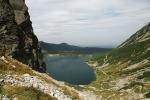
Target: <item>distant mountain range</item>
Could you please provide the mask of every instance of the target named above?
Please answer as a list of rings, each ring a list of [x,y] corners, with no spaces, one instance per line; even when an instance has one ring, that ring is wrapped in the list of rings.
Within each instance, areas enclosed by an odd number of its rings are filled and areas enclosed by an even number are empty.
[[[112,49],[110,48],[104,48],[90,47],[81,47],[67,44],[67,43],[56,44],[48,43],[41,41],[40,44],[44,52],[51,53],[93,53],[100,52],[109,51]]]

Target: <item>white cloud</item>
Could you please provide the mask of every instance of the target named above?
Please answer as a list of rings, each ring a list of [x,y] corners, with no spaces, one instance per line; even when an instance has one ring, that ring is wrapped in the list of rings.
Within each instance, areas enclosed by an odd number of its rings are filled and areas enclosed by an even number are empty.
[[[33,21],[34,30],[37,35],[39,39],[47,42],[56,43],[67,42],[71,44],[86,46],[117,46],[140,28],[145,24],[150,21],[150,1],[148,0],[93,0],[26,0],[27,5],[28,5],[32,21]]]

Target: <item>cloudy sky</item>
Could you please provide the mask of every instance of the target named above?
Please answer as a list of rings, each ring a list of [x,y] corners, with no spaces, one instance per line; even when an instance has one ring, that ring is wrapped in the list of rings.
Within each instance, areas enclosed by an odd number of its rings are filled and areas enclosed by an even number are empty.
[[[123,42],[124,41],[139,29],[143,26],[150,21],[150,0],[26,0],[29,10],[33,24],[35,34],[37,35],[40,41],[43,41],[51,43],[67,43],[80,46],[91,46],[106,47],[110,47],[116,46]]]

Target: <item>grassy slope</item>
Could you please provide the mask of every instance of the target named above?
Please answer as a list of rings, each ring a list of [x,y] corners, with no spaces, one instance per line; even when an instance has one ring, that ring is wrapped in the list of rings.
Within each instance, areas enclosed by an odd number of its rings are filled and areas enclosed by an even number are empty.
[[[93,61],[97,61],[99,64],[100,65],[104,64],[104,59],[107,55],[107,60],[106,58],[107,62],[106,63],[114,64],[119,62],[117,61],[121,61],[122,63],[125,62],[130,61],[131,65],[132,64],[136,63],[144,59],[150,59],[150,51],[144,51],[150,47],[150,40],[147,40],[147,41],[135,43],[135,44],[128,45],[124,47],[120,48],[117,48],[109,52],[105,53],[100,53],[94,54],[93,58],[92,59]]]
[[[0,94],[1,94],[5,95],[9,97],[14,97],[14,95],[17,99],[18,97],[18,100],[54,100],[56,99],[52,97],[37,90],[33,88],[22,87],[18,87],[9,85],[0,85]],[[20,75],[21,74],[30,73],[28,74],[33,75],[33,72],[31,71],[32,70],[24,67],[18,66],[18,68],[14,68],[10,66],[12,65],[7,64],[0,60],[0,79],[4,77],[2,76],[6,74],[9,72],[14,74],[15,73]],[[14,65],[18,65],[17,64],[16,62],[16,64],[13,62],[11,62],[15,64]]]
[[[25,65],[20,63],[21,62],[19,62],[8,57],[7,58],[8,63],[6,63],[1,60],[0,61],[0,79],[9,72],[9,74],[13,74],[20,75],[27,74],[27,73],[31,75],[32,76],[36,76],[40,79],[45,81],[46,82],[51,84],[55,84],[57,86],[62,89],[65,95],[69,95],[76,99],[79,99],[79,97],[77,93],[69,88],[69,87],[66,86],[55,82],[56,81],[52,79],[42,75],[34,72],[32,69]],[[7,85],[1,85],[0,88],[0,94],[4,94],[10,97],[15,95],[20,98],[20,97],[24,99],[18,99],[21,100],[51,100],[56,99],[43,93],[33,88],[19,87],[15,87]],[[13,64],[14,66],[15,64],[16,68],[12,67]],[[36,99],[38,98],[45,98],[43,99]],[[12,93],[9,91],[13,90]],[[27,97],[27,94],[31,94],[29,95]],[[27,99],[30,98],[31,98],[32,96],[32,99]],[[22,95],[20,94],[18,93],[22,93]]]
[[[124,71],[125,68],[127,68],[132,65],[140,62],[146,59],[149,60],[150,60],[150,52],[148,49],[150,46],[150,40],[147,40],[147,41],[135,43],[130,45],[127,45],[121,48],[117,48],[109,52],[103,53],[94,54],[94,55],[90,62],[88,63],[93,63],[97,62],[96,70],[97,80],[88,85],[87,88],[92,90],[99,95],[102,95],[103,98],[108,99],[115,100],[113,99],[118,100],[122,97],[123,98],[128,98],[131,93],[129,92],[122,92],[118,90],[115,90],[114,87],[118,87],[116,85],[119,79],[121,79],[126,80],[124,79],[130,77],[133,79],[127,81],[129,81],[129,82],[127,86],[124,86],[124,88],[131,88],[134,93],[140,93],[144,94],[148,92],[150,92],[149,89],[150,91],[149,85],[150,87],[150,75],[143,77],[140,79],[136,78],[144,75],[142,74],[150,69],[150,61],[148,61],[144,66],[144,64],[141,66],[137,68],[133,68],[132,70],[128,70]],[[148,87],[145,87],[143,82],[143,78],[144,80],[144,82],[149,82]],[[142,86],[140,85],[144,86],[142,89],[138,89],[140,88],[135,85]],[[109,64],[104,67],[103,66],[102,68],[103,64]]]
[[[19,100],[57,100],[55,98],[51,97],[50,96],[39,91],[33,88],[22,87],[18,87],[9,85],[2,85],[4,86],[0,86],[0,94],[3,94],[8,96],[9,97],[13,97],[18,99]]]

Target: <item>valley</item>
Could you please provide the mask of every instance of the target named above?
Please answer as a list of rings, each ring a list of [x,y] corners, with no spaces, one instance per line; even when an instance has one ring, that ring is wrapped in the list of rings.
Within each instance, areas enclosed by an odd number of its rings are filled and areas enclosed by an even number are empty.
[[[150,37],[149,39],[150,33],[150,23],[146,25],[138,31],[125,42],[117,48],[116,48],[109,52],[96,54],[93,57],[88,63],[95,68],[97,77],[96,81],[93,82],[87,86],[87,89],[94,91],[97,95],[101,95],[101,98],[104,98],[108,100],[118,100],[122,99],[135,100],[139,99],[150,98],[149,96],[150,90],[150,63],[150,53],[149,49],[150,45]]]
[[[115,48],[82,47],[68,44],[63,42],[59,44],[47,43],[42,41],[40,42],[34,32],[30,18],[29,9],[25,3],[25,0],[0,0],[0,100],[149,100],[150,98],[150,22],[141,28],[122,43]],[[97,24],[95,20],[92,26],[92,30],[99,33],[95,36],[88,35],[91,37],[84,40],[90,40],[94,37],[94,41],[88,41],[87,43],[91,44],[96,43],[100,43],[101,40],[105,41],[104,45],[108,46],[107,42],[114,42],[110,45],[112,46],[115,44],[115,40],[108,39],[112,36],[116,39],[118,38],[111,35],[110,35],[113,30],[111,30],[110,26],[105,25],[105,21],[101,23]],[[56,21],[54,16],[52,22],[59,24],[68,21],[75,19],[77,24],[73,23],[78,26],[77,30],[73,28],[74,32],[83,31],[79,26],[84,26],[83,23],[90,27],[91,23],[87,25],[87,22],[93,22],[93,18],[96,19],[103,15],[97,16],[91,16],[89,21],[85,19],[81,18],[71,18],[77,14],[73,14],[65,11],[52,12],[53,12],[52,16],[57,15],[56,19],[61,19],[61,21]],[[96,34],[89,30],[87,26],[85,30],[81,37],[74,37],[74,35],[69,33],[68,22],[66,31],[64,27],[55,26],[55,24],[51,29],[59,28],[62,33],[57,32],[53,30],[52,32],[52,36],[55,42],[57,37],[61,36],[62,42],[64,38],[67,39],[73,39],[69,37],[75,38],[74,42],[75,41],[81,42],[80,38],[84,38],[89,33]],[[49,30],[46,36],[42,34],[45,28],[45,27],[50,29],[51,27],[43,25],[44,29],[39,29],[43,27],[36,28],[43,31],[40,34],[39,38],[45,38],[42,40],[48,40],[52,39],[52,38],[48,38],[49,34]],[[111,10],[111,14],[106,14],[114,17],[116,16],[120,16],[121,13],[116,13]],[[109,36],[102,32],[104,27],[109,31]],[[40,25],[41,24],[46,23],[46,25],[51,25],[51,23],[45,22],[41,21]],[[100,39],[96,36],[100,34],[103,34]],[[40,14],[45,11],[42,6]],[[113,23],[108,23],[116,27],[117,25]],[[72,17],[64,18],[68,15],[72,15]],[[46,17],[43,13],[45,19],[49,14],[46,13]],[[98,25],[98,30],[93,26]],[[38,9],[35,14],[39,15]],[[41,1],[37,1],[34,6],[40,2]],[[76,9],[81,5],[77,4]],[[79,13],[82,8],[82,6],[78,11]],[[89,7],[89,1],[86,6]],[[38,18],[36,19],[37,15],[34,20],[39,20]],[[116,32],[120,32],[118,30],[119,25]],[[88,1],[84,1],[83,4],[87,2]],[[81,12],[84,16],[88,17]],[[92,9],[92,15],[94,10]],[[122,13],[126,11],[124,9]],[[139,10],[141,11],[145,9]],[[63,36],[67,34],[67,36]],[[106,39],[105,34],[107,37]]]

